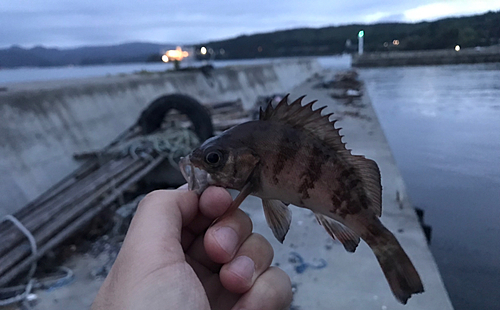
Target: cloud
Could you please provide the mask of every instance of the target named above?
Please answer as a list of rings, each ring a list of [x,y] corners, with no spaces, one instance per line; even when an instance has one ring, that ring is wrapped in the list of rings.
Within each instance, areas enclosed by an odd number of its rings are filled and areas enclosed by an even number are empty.
[[[456,16],[467,15],[485,12],[489,10],[500,10],[500,2],[497,0],[477,0],[473,1],[467,0],[455,0],[453,1],[440,1],[416,7],[405,11],[404,13],[406,20],[413,22],[425,20],[430,21],[449,16]]]
[[[406,20],[406,18],[405,14],[401,13],[397,14],[393,14],[381,17],[381,18],[376,21],[378,22],[405,22]]]
[[[231,2],[220,0],[205,1],[193,0],[142,0],[102,0],[97,3],[92,1],[54,0],[3,0],[0,9],[0,48],[16,44],[27,46],[39,45],[71,47],[77,45],[94,45],[113,44],[131,41],[143,41],[181,43],[195,43],[247,34],[299,27],[318,27],[354,23],[365,23],[381,21],[402,21],[402,17],[412,20],[426,17],[425,12],[430,12],[436,1],[428,0],[396,0],[374,1],[359,0],[341,1],[314,0],[308,1],[298,0],[278,1],[260,0]],[[468,8],[463,0],[463,10]],[[475,3],[468,6],[477,7]]]

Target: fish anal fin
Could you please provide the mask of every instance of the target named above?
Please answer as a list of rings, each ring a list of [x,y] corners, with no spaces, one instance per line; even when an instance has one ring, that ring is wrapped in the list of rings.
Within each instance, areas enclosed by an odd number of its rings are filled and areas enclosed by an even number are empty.
[[[360,237],[353,232],[353,231],[342,224],[338,222],[323,215],[315,213],[316,218],[318,221],[325,229],[332,238],[340,241],[348,252],[355,252],[356,248],[360,241]]]
[[[272,200],[262,199],[263,207],[266,220],[274,235],[279,242],[283,243],[290,226],[292,218],[292,214],[289,208],[282,201],[278,200]]]
[[[265,121],[274,121],[289,124],[290,126],[303,129],[311,135],[321,140],[327,145],[333,147],[336,151],[344,150],[348,151],[342,141],[342,137],[339,133],[339,129],[336,129],[334,125],[335,121],[330,122],[329,117],[333,114],[322,115],[322,111],[325,107],[313,110],[313,105],[316,101],[309,102],[308,104],[302,105],[302,101],[305,96],[300,97],[288,105],[288,94],[274,108],[270,102],[265,111],[260,114],[260,120]]]
[[[355,167],[362,182],[369,201],[370,202],[369,207],[376,214],[380,217],[382,213],[382,191],[381,178],[380,171],[376,162],[363,156],[359,155],[353,155],[344,157],[350,164]]]

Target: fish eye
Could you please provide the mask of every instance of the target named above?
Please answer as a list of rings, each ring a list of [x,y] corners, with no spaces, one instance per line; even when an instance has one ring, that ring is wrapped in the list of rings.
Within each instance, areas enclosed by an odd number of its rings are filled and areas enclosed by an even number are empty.
[[[221,153],[217,151],[211,151],[205,156],[205,160],[208,164],[215,165],[219,163],[222,157]]]

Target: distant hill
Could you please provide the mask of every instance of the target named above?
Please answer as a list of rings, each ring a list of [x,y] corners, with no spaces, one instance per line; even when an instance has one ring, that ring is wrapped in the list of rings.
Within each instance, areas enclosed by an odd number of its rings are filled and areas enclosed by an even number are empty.
[[[328,55],[355,52],[357,48],[357,35],[359,30],[364,30],[364,51],[451,49],[458,43],[462,48],[500,44],[500,11],[478,15],[443,19],[431,22],[359,24],[318,28],[304,28],[241,36],[225,40],[207,42],[194,46],[199,51],[203,45],[215,52],[215,59],[237,59],[275,57]],[[175,48],[175,45],[146,43],[127,43],[122,45],[86,47],[70,49],[52,49],[41,47],[26,49],[15,46],[0,51],[0,67],[81,65],[155,61],[162,61],[158,53],[163,49]],[[198,54],[197,59],[207,59],[212,56]],[[398,40],[398,45],[393,44],[393,40]],[[351,42],[350,46],[346,45],[347,40]]]
[[[127,43],[125,44],[106,46],[94,46],[66,49],[47,48],[38,46],[33,48],[27,49],[16,46],[13,46],[7,49],[0,49],[0,68],[8,68],[24,66],[54,66],[77,65],[105,64],[139,62],[145,62],[153,55],[159,55],[161,50],[175,48],[175,45],[169,44],[139,43]]]
[[[412,50],[451,49],[458,44],[464,47],[487,46],[500,44],[500,11],[478,15],[443,19],[431,22],[409,23],[395,23],[357,24],[316,28],[304,28],[249,35],[245,35],[230,39],[203,43],[196,46],[198,50],[203,46],[210,48],[216,52],[215,59],[228,59],[274,57],[323,55],[329,55],[347,52],[355,52],[357,48],[357,35],[360,30],[364,30],[364,51]],[[198,55],[198,58],[208,58],[210,55]],[[346,46],[347,39],[351,41],[351,46]],[[393,40],[398,40],[398,45],[392,44]]]

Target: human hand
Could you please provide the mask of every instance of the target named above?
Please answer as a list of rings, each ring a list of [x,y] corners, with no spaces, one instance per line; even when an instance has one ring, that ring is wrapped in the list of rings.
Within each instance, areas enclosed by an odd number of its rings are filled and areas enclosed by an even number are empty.
[[[263,309],[285,309],[290,305],[292,296],[290,279],[280,268],[270,267],[273,256],[273,249],[267,240],[259,234],[252,233],[252,224],[250,218],[239,209],[210,227],[211,223],[228,209],[232,199],[228,192],[222,188],[210,187],[199,197],[192,191],[180,190],[156,191],[149,194],[142,200],[134,217],[117,259],[100,289],[91,310],[146,309],[150,310],[163,309],[189,310],[208,309]]]

